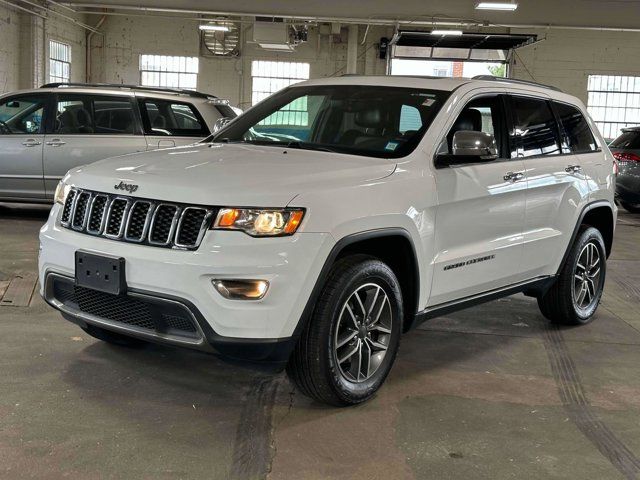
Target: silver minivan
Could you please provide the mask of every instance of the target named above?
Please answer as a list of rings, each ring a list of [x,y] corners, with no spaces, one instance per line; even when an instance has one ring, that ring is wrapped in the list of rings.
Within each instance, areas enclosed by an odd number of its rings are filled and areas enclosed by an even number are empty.
[[[117,155],[190,144],[210,135],[220,123],[237,116],[226,100],[195,91],[116,85],[48,84],[39,89],[17,92],[0,96],[0,202],[52,202],[57,183],[71,168]]]

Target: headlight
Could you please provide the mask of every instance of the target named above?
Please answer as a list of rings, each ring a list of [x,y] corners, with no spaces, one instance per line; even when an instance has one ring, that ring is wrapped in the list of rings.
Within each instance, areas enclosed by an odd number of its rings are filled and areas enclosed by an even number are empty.
[[[281,236],[294,234],[298,228],[304,215],[304,210],[300,209],[275,209],[271,210],[263,209],[251,209],[221,208],[213,225],[213,228],[217,229],[240,230],[252,236]]]
[[[67,184],[62,181],[60,181],[57,186],[55,191],[54,198],[55,203],[59,204],[64,205],[67,196],[71,186]]]

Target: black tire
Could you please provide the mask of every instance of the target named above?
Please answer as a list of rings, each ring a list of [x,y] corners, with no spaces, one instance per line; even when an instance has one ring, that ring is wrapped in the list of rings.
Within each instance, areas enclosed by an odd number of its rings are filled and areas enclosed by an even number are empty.
[[[555,323],[569,325],[581,325],[590,322],[593,318],[601,299],[606,275],[606,253],[604,241],[601,234],[597,229],[584,225],[580,230],[563,268],[554,285],[542,296],[537,299],[540,310],[545,317]],[[592,289],[587,289],[590,300],[579,306],[575,293],[579,295],[578,284],[586,281],[587,273],[580,268],[579,261],[588,245],[595,247],[599,256],[598,267],[597,286],[592,284]],[[582,275],[585,280],[577,279]]]
[[[620,203],[628,212],[633,213],[640,213],[640,204],[633,204],[626,202],[620,202]]]
[[[114,332],[92,325],[88,325],[82,328],[87,334],[99,340],[115,345],[133,348],[141,347],[147,344],[145,341],[137,338],[128,336]]]
[[[402,296],[399,283],[393,271],[384,263],[372,257],[361,255],[353,255],[340,260],[333,266],[314,309],[312,316],[306,325],[287,365],[287,372],[290,379],[302,393],[321,402],[337,406],[346,406],[361,403],[371,398],[384,382],[397,355],[403,320]],[[374,356],[383,353],[368,346],[375,341],[378,345],[386,341],[387,347],[381,360],[376,358],[377,365],[370,377],[363,375],[362,382],[348,378],[351,373],[342,371],[346,365],[355,362],[355,358],[345,363],[339,361],[339,349],[349,349],[352,341],[364,347],[358,354],[362,362],[362,356],[368,356],[366,363],[367,374]],[[354,301],[354,294],[365,298],[363,310],[369,310],[369,315],[364,314],[359,333],[346,345],[334,349],[342,340],[338,338],[342,328],[357,332],[356,316],[345,317],[348,310],[347,303]],[[376,305],[376,311],[382,312],[384,307],[385,328],[390,327],[390,334],[370,333],[375,337],[367,339],[369,328],[377,329],[372,312],[374,308],[367,305]],[[354,364],[358,380],[360,376],[360,363]],[[386,295],[387,303],[384,297],[377,297],[381,291]],[[377,288],[376,295],[369,294]],[[353,325],[345,326],[352,319]]]

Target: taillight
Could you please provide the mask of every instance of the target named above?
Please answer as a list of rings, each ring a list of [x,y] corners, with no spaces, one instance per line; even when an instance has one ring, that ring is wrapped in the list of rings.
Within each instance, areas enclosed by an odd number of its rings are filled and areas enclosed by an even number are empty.
[[[633,161],[640,162],[640,156],[634,153],[630,152],[621,152],[617,151],[619,152],[614,152],[613,155],[618,161]]]

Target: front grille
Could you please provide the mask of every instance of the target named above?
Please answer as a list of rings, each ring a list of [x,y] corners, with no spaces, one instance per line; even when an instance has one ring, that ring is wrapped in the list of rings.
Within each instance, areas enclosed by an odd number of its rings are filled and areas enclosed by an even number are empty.
[[[57,276],[53,276],[47,280],[52,282],[49,295],[62,304],[68,312],[86,314],[106,322],[124,327],[130,327],[152,334],[159,334],[166,336],[182,337],[188,340],[200,339],[201,336],[192,315],[184,305],[178,303],[141,295],[115,295],[75,285],[73,279]]]
[[[173,203],[167,203],[144,199],[112,195],[77,189],[72,189],[68,194],[61,216],[62,227],[73,229],[80,232],[103,236],[109,239],[163,247],[187,249],[197,249],[217,210],[213,208]]]

